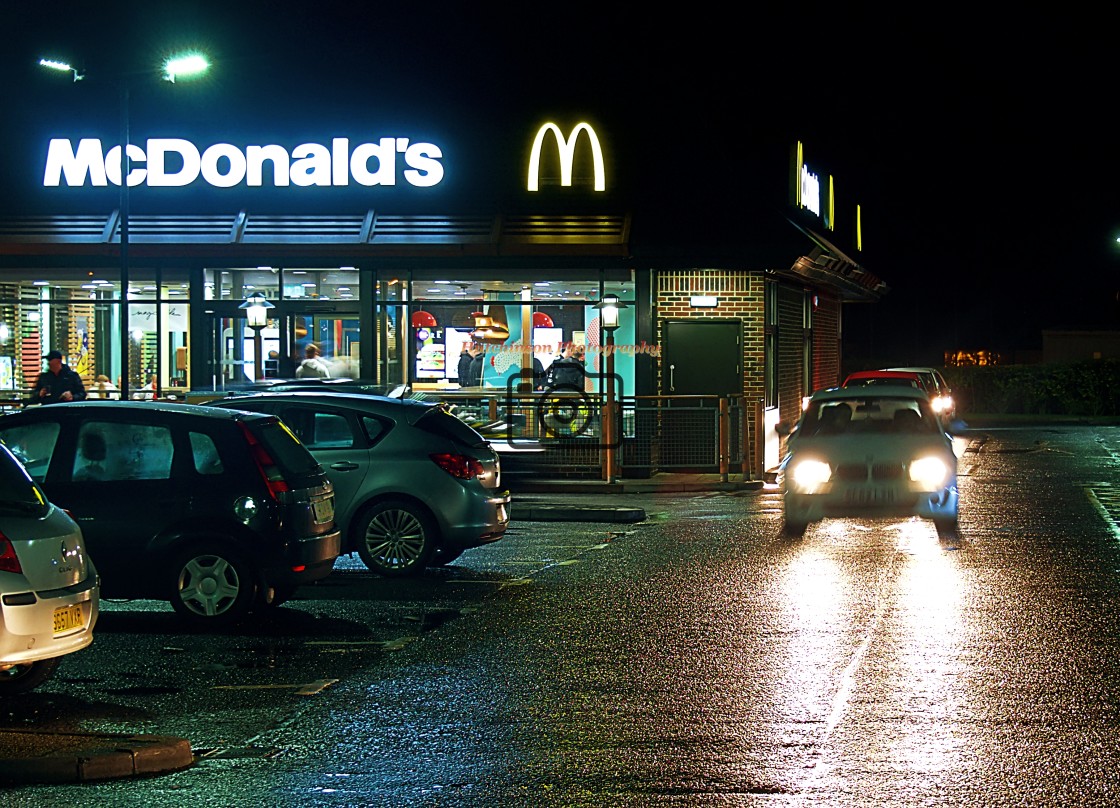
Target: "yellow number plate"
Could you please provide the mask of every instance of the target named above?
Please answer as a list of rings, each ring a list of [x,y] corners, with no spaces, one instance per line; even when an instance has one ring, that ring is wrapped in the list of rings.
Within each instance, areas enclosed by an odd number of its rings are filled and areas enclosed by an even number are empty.
[[[61,607],[54,610],[53,615],[53,633],[56,635],[67,632],[75,628],[81,627],[84,623],[82,609],[80,605],[75,604],[71,606]]]

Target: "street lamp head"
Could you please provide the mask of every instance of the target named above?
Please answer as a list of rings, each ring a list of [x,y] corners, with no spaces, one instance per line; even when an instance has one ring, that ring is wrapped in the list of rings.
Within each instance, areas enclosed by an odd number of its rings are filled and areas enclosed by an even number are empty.
[[[626,304],[621,303],[617,295],[613,294],[607,294],[593,307],[600,310],[600,327],[609,332],[615,330],[620,326],[619,313],[620,309],[627,308]]]
[[[247,324],[251,329],[260,329],[266,327],[268,320],[268,310],[275,308],[260,292],[254,292],[238,307],[246,312]]]
[[[209,63],[205,56],[199,53],[192,52],[167,59],[164,64],[164,79],[173,83],[179,78],[190,78],[200,75],[208,70]]]
[[[85,77],[81,74],[76,69],[67,63],[55,60],[40,58],[39,65],[50,69],[65,72],[73,72],[73,81],[77,82]]]

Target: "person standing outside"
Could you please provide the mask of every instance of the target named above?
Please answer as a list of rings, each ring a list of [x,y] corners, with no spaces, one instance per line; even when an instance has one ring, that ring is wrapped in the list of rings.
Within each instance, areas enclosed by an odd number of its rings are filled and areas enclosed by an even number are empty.
[[[319,346],[314,343],[308,343],[305,348],[305,357],[295,372],[296,378],[330,378],[330,367],[322,357]]]
[[[40,374],[32,390],[32,403],[49,404],[85,400],[86,392],[81,377],[62,361],[62,353],[57,350],[51,350],[44,357],[48,365],[48,369]]]

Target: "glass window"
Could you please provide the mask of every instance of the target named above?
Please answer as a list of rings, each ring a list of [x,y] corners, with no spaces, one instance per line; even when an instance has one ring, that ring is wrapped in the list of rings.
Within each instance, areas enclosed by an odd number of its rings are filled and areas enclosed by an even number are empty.
[[[36,481],[41,482],[45,479],[61,427],[53,422],[15,426],[0,433],[3,441]]]
[[[78,452],[75,457],[74,479],[115,481],[124,480],[158,480],[170,478],[173,456],[173,444],[170,430],[166,427],[124,423],[89,421],[81,425],[78,437]]]
[[[0,511],[12,510],[20,514],[39,516],[44,515],[47,507],[46,497],[30,479],[25,471],[14,458],[14,455],[7,451],[0,450]],[[28,512],[27,507],[33,507],[33,511]]]
[[[387,431],[387,426],[381,420],[368,416],[362,416],[362,425],[371,444],[376,443]]]
[[[306,300],[359,300],[359,285],[358,272],[353,266],[334,269],[282,269],[283,296],[285,299]]]
[[[208,435],[191,431],[189,437],[195,470],[200,474],[207,475],[221,475],[224,471],[224,467],[213,439]]]
[[[228,268],[204,270],[204,299],[237,302],[243,301],[255,292],[260,292],[271,301],[279,298],[280,269],[271,267],[260,267],[256,268]]]
[[[293,428],[304,444],[310,449],[341,448],[352,448],[354,444],[354,436],[349,421],[345,416],[334,413],[317,412],[310,410],[298,409],[285,412],[285,419],[298,412]]]

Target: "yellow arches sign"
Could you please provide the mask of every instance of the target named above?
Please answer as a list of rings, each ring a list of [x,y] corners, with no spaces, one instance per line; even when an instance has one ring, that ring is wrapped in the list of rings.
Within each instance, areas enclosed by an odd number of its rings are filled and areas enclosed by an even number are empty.
[[[594,175],[594,190],[600,192],[605,191],[605,170],[601,146],[597,136],[590,124],[583,122],[578,123],[566,139],[557,124],[549,122],[541,126],[536,135],[532,147],[529,161],[527,187],[528,191],[534,192],[539,190],[539,173],[541,149],[546,136],[550,134],[554,137],[559,154],[561,186],[570,187],[572,183],[572,172],[576,145],[580,134],[586,133],[592,152]]]

